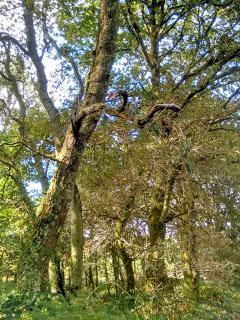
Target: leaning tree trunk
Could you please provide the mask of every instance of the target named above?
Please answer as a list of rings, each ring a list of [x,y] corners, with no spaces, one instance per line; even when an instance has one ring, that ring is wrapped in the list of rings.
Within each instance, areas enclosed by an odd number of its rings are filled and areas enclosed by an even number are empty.
[[[106,92],[109,80],[112,64],[114,60],[116,36],[118,21],[118,0],[102,0],[100,7],[100,19],[99,30],[94,59],[90,69],[86,84],[85,97],[81,109],[77,115],[73,125],[70,125],[67,131],[62,149],[59,155],[59,163],[49,188],[46,194],[38,208],[38,220],[34,228],[33,234],[28,248],[25,253],[25,262],[22,267],[21,281],[22,285],[25,289],[40,290],[41,284],[45,282],[46,274],[46,268],[56,246],[63,225],[73,197],[74,186],[83,151],[85,147],[96,127],[104,107],[103,102]]]

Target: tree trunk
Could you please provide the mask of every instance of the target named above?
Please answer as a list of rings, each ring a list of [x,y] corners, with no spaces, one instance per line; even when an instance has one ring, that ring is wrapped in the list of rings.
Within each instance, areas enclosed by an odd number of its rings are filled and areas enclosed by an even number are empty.
[[[107,257],[105,257],[104,262],[104,268],[105,276],[106,286],[108,293],[109,297],[111,293],[110,292],[110,287],[109,278],[107,264]]]
[[[152,202],[152,205],[149,217],[149,238],[150,246],[149,253],[147,258],[146,275],[146,291],[159,291],[164,285],[168,284],[168,280],[167,276],[165,263],[164,258],[164,245],[166,224],[168,220],[169,210],[169,204],[170,200],[173,190],[174,184],[182,166],[181,159],[179,162],[174,165],[166,181],[162,179],[156,181],[156,185],[153,191],[151,202]]]
[[[165,228],[165,222],[163,223],[160,222],[160,218],[163,211],[164,198],[165,196],[164,192],[158,184],[153,192],[152,199],[152,206],[149,218],[149,242],[150,246],[146,264],[146,291],[150,292],[159,290],[165,283],[167,278],[166,271],[164,256],[164,250]]]
[[[150,247],[147,259],[146,268],[146,292],[160,291],[166,285],[168,280],[167,277],[165,262],[164,251],[165,229],[165,224],[152,224],[150,228],[155,230],[150,231]],[[158,234],[154,236],[154,235],[157,230]],[[156,238],[153,240],[154,237]]]
[[[118,249],[122,260],[126,276],[126,291],[131,294],[134,293],[135,289],[135,279],[134,275],[133,264],[132,259],[125,248],[123,247]]]
[[[93,275],[92,265],[90,265],[88,269],[88,274],[89,284],[92,288],[93,291],[95,288],[94,280]]]
[[[61,269],[61,262],[60,258],[56,255],[54,255],[54,256],[49,262],[49,266],[48,270],[49,274],[49,278],[51,293],[59,293],[64,295],[65,298],[64,282],[64,278],[63,273]]]
[[[82,285],[83,261],[83,246],[84,242],[83,231],[83,223],[81,201],[79,191],[77,186],[75,183],[74,191],[74,195],[72,205],[70,212],[71,216],[71,288],[74,292],[80,289]]]
[[[98,287],[99,283],[98,267],[98,261],[97,252],[95,252],[94,255],[94,263],[95,279],[95,286]]]
[[[87,143],[95,129],[101,114],[103,107],[103,100],[106,93],[112,65],[115,53],[115,45],[118,22],[118,0],[102,0],[100,7],[100,27],[96,47],[95,56],[86,82],[85,97],[81,109],[76,118],[76,126],[70,125],[67,131],[63,147],[59,155],[59,164],[46,194],[38,208],[38,220],[34,228],[29,246],[25,253],[25,262],[22,269],[21,278],[22,287],[26,289],[36,290],[36,288],[40,289],[40,284],[46,277],[45,267],[48,263],[52,250],[55,248],[73,197],[74,186],[83,151]]]
[[[114,276],[115,284],[115,290],[117,295],[120,291],[121,293],[120,278],[120,266],[118,261],[117,252],[116,248],[114,247],[111,248],[112,263]]]
[[[115,230],[116,247],[118,254],[122,260],[125,272],[126,278],[126,288],[127,292],[131,294],[134,293],[135,289],[135,283],[133,265],[132,259],[126,249],[125,244],[122,238],[122,234],[134,204],[134,198],[135,198],[133,194],[131,194],[129,199],[126,205],[126,207],[121,214],[119,218],[116,223]]]
[[[69,266],[65,266],[62,271],[64,282],[64,287],[66,288],[70,288],[71,284],[71,274]]]
[[[182,256],[183,270],[184,280],[184,290],[187,296],[191,298],[192,300],[197,301],[199,300],[199,273],[196,267],[196,261],[197,263],[196,254],[196,238],[194,220],[194,199],[189,188],[187,192],[185,188],[183,196],[182,215],[181,236]]]
[[[86,271],[85,271],[84,275],[85,273],[85,286],[87,289],[88,285],[88,275]]]

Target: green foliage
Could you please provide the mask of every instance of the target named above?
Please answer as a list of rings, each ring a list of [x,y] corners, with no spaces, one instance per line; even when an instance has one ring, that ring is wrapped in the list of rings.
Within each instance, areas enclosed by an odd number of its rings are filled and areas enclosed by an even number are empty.
[[[239,303],[240,295],[240,286],[231,287],[223,284],[211,283],[206,283],[201,286],[201,302],[193,304],[183,297],[177,298],[175,293],[169,292],[163,296],[161,301],[155,296],[145,295],[138,293],[135,297],[135,306],[132,304],[131,297],[125,294],[111,297],[94,297],[90,292],[84,291],[77,296],[71,296],[70,304],[61,296],[49,294],[37,293],[20,293],[13,289],[12,283],[1,285],[1,311],[0,315],[3,319],[40,320],[50,319],[63,320],[67,319],[92,320],[194,320],[201,320],[205,319],[210,320],[236,320],[240,315],[240,307]]]
[[[34,319],[42,320],[49,319],[79,319],[86,320],[84,319],[100,320],[104,319],[109,320],[113,319],[118,320],[128,319],[129,320],[135,320],[139,319],[138,315],[133,310],[129,309],[129,296],[123,296],[115,300],[105,301],[98,299],[87,292],[83,293],[77,297],[73,297],[70,304],[61,296],[57,295],[38,293],[20,293],[12,289],[11,293],[4,293],[2,296],[1,311],[0,316],[7,320],[14,319],[19,319],[23,320]]]
[[[58,296],[46,293],[46,294],[42,293],[38,293],[30,292],[22,293],[14,290],[9,294],[5,294],[0,298],[2,298],[1,309],[2,314],[8,319],[28,319],[25,317],[26,313],[34,309],[38,310],[37,313],[41,310],[40,315],[42,312],[42,317],[37,319],[42,319],[46,315],[53,316],[62,309],[66,308],[67,302],[62,296]],[[34,318],[30,317],[29,319],[34,319]]]
[[[16,272],[16,267],[19,256],[21,245],[21,235],[22,221],[18,221],[19,211],[12,208],[5,204],[0,210],[0,218],[1,222],[0,235],[0,246],[1,250],[0,273],[1,276],[12,277]],[[9,229],[9,225],[11,225],[11,229]]]
[[[221,283],[222,284],[211,283],[213,284],[204,285],[202,289],[202,296],[201,303],[193,305],[190,313],[182,318],[182,320],[202,320],[200,319],[217,320],[219,319],[224,320],[234,320],[239,318],[240,314],[240,306],[239,302],[240,296],[239,287],[230,287],[225,284]]]

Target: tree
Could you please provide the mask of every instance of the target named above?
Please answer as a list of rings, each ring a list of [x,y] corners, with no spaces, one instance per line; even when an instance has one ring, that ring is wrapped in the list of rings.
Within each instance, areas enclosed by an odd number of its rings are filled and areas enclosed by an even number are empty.
[[[187,247],[191,245],[190,240],[194,234],[195,223],[191,217],[194,207],[203,205],[203,201],[182,192],[184,183],[195,180],[204,188],[210,185],[215,173],[204,184],[201,179],[203,171],[209,171],[213,162],[219,160],[228,164],[235,159],[237,152],[232,152],[230,157],[225,156],[229,150],[227,134],[234,136],[237,129],[238,113],[237,98],[240,90],[236,85],[239,74],[238,14],[236,1],[223,1],[219,4],[213,1],[124,1],[103,0],[100,4],[100,13],[95,2],[87,1],[84,9],[76,2],[60,3],[57,8],[54,3],[23,1],[19,7],[20,23],[24,25],[24,35],[21,41],[6,32],[0,33],[2,55],[1,84],[5,96],[1,103],[5,114],[4,123],[6,132],[5,153],[8,157],[2,163],[11,170],[13,179],[21,192],[26,205],[36,221],[23,259],[21,279],[23,287],[38,290],[47,290],[48,282],[45,276],[49,260],[55,261],[57,243],[71,205],[75,216],[81,216],[80,189],[83,208],[96,213],[91,215],[98,223],[94,226],[88,218],[86,227],[94,236],[102,224],[106,233],[115,244],[113,255],[117,252],[125,267],[128,291],[133,291],[135,278],[133,264],[138,253],[149,260],[146,266],[146,277],[150,289],[157,290],[168,280],[166,245],[169,227],[173,231],[177,220],[182,219],[182,238]],[[36,211],[37,217],[24,184],[28,178],[23,177],[21,170],[29,169],[29,175],[36,175],[45,193]],[[82,227],[75,221],[72,225],[72,240],[80,250],[72,267],[72,281],[75,288],[81,287],[81,279],[74,272],[81,274],[82,230],[79,238],[74,237]],[[130,93],[129,103],[125,110],[117,108],[114,101],[104,101],[109,84],[114,89],[124,86]],[[58,56],[63,72],[56,74],[55,84],[50,85],[43,59],[52,55]],[[58,108],[58,98],[54,99],[51,90],[62,83],[59,74],[75,80],[68,87],[66,101]],[[22,149],[15,163],[9,160],[8,142],[13,134]],[[101,150],[97,154],[108,159],[106,164],[100,164],[91,158],[91,154],[98,146]],[[96,199],[86,193],[86,188],[90,183]],[[117,283],[121,269],[114,262]],[[147,245],[142,250],[133,247],[138,243]],[[88,170],[90,161],[94,167],[88,175],[84,170]],[[139,185],[137,195],[133,191],[136,181]],[[185,261],[191,271],[191,256]],[[117,150],[106,152],[102,145]],[[221,143],[218,143],[216,136],[221,131]],[[100,196],[107,202],[107,208],[100,200]],[[107,223],[114,227],[107,233]],[[72,100],[71,85],[76,95]],[[100,190],[99,184],[103,183],[105,190]],[[105,216],[98,217],[101,208]],[[41,121],[38,128],[33,121]],[[126,239],[133,243],[127,247]],[[95,18],[88,24],[89,16]],[[106,187],[108,182],[114,191]],[[114,58],[117,62],[112,69]],[[102,258],[98,252],[98,262]],[[30,81],[34,78],[35,86]],[[74,22],[78,18],[79,25]]]

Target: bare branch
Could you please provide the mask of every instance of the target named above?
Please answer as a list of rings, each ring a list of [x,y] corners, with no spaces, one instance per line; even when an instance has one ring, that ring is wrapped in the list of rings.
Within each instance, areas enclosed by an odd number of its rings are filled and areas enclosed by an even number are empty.
[[[46,38],[45,41],[48,39],[49,41],[56,50],[59,55],[60,56],[64,58],[71,64],[73,71],[75,77],[79,85],[80,90],[79,91],[78,98],[81,102],[84,91],[84,84],[81,76],[79,72],[78,67],[76,63],[72,57],[67,53],[69,52],[63,52],[63,50],[59,47],[57,43],[50,35],[48,31],[48,28],[46,23],[46,19],[44,18],[43,22],[44,26],[44,34]]]
[[[143,40],[140,34],[140,28],[136,22],[136,21],[134,18],[134,16],[130,7],[129,3],[127,3],[127,5],[129,20],[127,16],[126,19],[128,23],[130,31],[132,32],[136,39],[141,49],[143,56],[144,56],[149,67],[152,68],[152,63],[151,61],[145,45],[144,44]]]
[[[213,120],[211,120],[208,122],[208,126],[209,125],[219,124],[225,121],[232,120],[233,118],[233,114],[234,112],[233,112],[228,115],[224,115],[226,116],[219,117]],[[240,118],[238,115],[237,119],[239,120]]]
[[[15,148],[17,146],[23,146],[32,151],[33,152],[33,156],[36,155],[38,155],[46,159],[48,159],[54,161],[58,161],[58,159],[56,158],[51,154],[44,153],[33,147],[27,142],[25,141],[15,141],[17,142],[7,143],[9,142],[4,142],[0,144],[0,148],[4,146],[14,147]],[[1,159],[0,160],[0,161],[4,162]]]
[[[182,77],[173,90],[173,92],[177,90],[183,82],[203,73],[201,72],[206,72],[210,67],[217,66],[218,71],[222,70],[221,69],[226,63],[239,56],[240,52],[240,48],[236,48],[235,50],[227,52],[225,52],[221,50],[218,52],[218,55],[211,55],[208,60],[201,65],[199,67],[200,61],[201,61],[203,57],[201,57],[191,65]],[[193,70],[191,69],[195,67],[196,66],[198,66]],[[217,73],[216,71],[215,76]]]
[[[232,93],[232,94],[223,105],[223,106],[221,107],[226,108],[229,103],[240,93],[240,87],[238,88],[236,89],[238,90],[234,90],[236,91]]]
[[[47,27],[45,27],[47,38],[48,38],[50,42],[56,50],[58,54],[66,59],[71,65],[76,79],[79,85],[80,89],[79,95],[79,100],[81,100],[84,92],[84,86],[82,78],[79,72],[78,67],[76,63],[72,57],[68,54],[63,52],[56,42],[49,34],[47,30]]]
[[[236,120],[240,120],[240,116],[238,115],[239,109],[239,107],[238,106],[234,106],[233,108],[226,113],[220,117],[215,118],[208,121],[208,125],[220,124],[221,123],[228,120],[232,120],[234,118],[234,114],[236,114]],[[222,106],[222,108],[226,110],[227,105],[235,98],[240,91],[240,88],[237,88],[232,94],[226,101]]]
[[[5,73],[0,70],[0,76],[5,80],[6,80],[10,82],[12,81],[12,78],[9,77],[5,74],[3,74]]]
[[[23,203],[25,204],[28,211],[30,215],[32,220],[35,221],[36,217],[35,215],[34,206],[31,199],[28,194],[22,179],[21,176],[20,170],[9,160],[9,161],[4,158],[0,157],[0,162],[2,163],[9,168],[8,178],[9,176],[15,183],[19,190],[20,194],[22,198]],[[13,169],[15,173],[16,174],[11,174],[11,169]]]
[[[10,64],[11,62],[10,52],[9,49],[6,49],[6,53],[7,57],[5,62],[3,62],[3,64],[5,68],[5,73],[1,72],[0,70],[0,75],[6,80],[10,83],[13,92],[19,104],[20,109],[18,118],[12,116],[10,108],[7,107],[7,104],[5,107],[8,111],[11,117],[18,123],[18,127],[19,133],[22,139],[24,137],[24,133],[25,129],[24,126],[24,122],[26,117],[26,113],[27,107],[24,101],[24,99],[19,88],[18,80],[14,74],[12,73]]]
[[[13,163],[9,161],[7,161],[5,157],[3,158],[0,157],[0,162],[3,163],[3,164],[17,172],[18,172],[17,166],[16,168]]]
[[[0,41],[5,42],[10,42],[16,45],[25,55],[29,56],[29,54],[28,50],[27,50],[21,45],[19,41],[7,33],[5,32],[0,32]]]
[[[50,154],[43,153],[39,151],[40,150],[34,148],[31,146],[26,142],[21,141],[21,142],[18,143],[24,146],[28,149],[32,151],[34,156],[34,154],[35,154],[40,156],[46,159],[48,159],[54,161],[58,161],[58,159]]]

